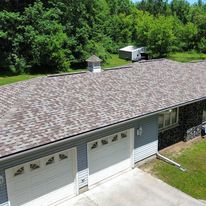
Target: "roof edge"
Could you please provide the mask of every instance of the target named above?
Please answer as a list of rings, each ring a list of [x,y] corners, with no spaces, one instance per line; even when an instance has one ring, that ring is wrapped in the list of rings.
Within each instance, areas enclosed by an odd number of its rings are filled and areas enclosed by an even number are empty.
[[[118,122],[108,125],[95,129],[91,130],[75,135],[68,137],[49,143],[35,147],[15,153],[1,157],[0,158],[0,163],[8,160],[13,159],[21,155],[27,154],[28,153],[37,151],[41,149],[45,149],[51,146],[57,145],[71,141],[75,139],[80,139],[87,135],[91,135],[97,132],[105,130],[111,128],[115,126],[120,126],[126,123],[131,123],[129,122],[135,121],[142,118],[151,116],[167,110],[182,106],[201,101],[206,100],[206,96],[201,98],[200,98],[189,101],[182,103],[169,107],[162,109],[149,113],[148,113],[138,116]]]

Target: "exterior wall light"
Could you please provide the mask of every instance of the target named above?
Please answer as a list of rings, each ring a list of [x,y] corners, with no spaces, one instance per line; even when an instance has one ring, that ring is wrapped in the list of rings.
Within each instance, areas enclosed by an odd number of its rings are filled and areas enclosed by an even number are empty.
[[[139,126],[136,131],[137,136],[141,136],[143,131],[142,126]]]
[[[0,187],[3,186],[4,182],[4,177],[0,175]]]

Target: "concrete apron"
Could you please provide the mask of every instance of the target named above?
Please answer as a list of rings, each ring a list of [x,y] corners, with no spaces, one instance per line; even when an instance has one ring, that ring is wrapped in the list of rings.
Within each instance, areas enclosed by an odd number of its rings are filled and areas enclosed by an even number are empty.
[[[206,206],[205,204],[178,190],[168,185],[162,181],[139,169],[135,168],[135,169],[126,172],[108,181],[98,185],[98,186],[78,196],[68,200],[66,200],[60,204],[56,204],[56,206],[119,206],[175,206]]]

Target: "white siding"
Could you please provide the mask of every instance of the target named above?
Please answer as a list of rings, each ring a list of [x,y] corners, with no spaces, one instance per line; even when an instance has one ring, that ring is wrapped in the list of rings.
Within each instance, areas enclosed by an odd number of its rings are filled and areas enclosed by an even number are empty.
[[[135,144],[134,153],[134,159],[135,163],[153,155],[158,151],[158,116],[156,115],[153,116],[145,118],[139,120],[135,128],[135,132],[136,133],[137,129],[137,128],[141,126],[142,128],[142,135],[138,137],[135,133]]]
[[[135,155],[134,160],[135,158],[135,162],[137,162],[142,160],[153,155],[157,152],[158,145],[158,141],[157,140],[150,143],[144,145],[140,147],[136,148],[135,149],[134,153]]]

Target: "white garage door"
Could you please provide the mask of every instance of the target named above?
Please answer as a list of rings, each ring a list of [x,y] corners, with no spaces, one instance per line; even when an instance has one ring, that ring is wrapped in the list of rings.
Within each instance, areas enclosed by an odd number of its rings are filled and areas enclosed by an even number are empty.
[[[75,187],[76,165],[76,149],[69,149],[71,150],[64,151],[39,159],[6,170],[6,176],[8,192],[9,201],[11,206],[46,206],[68,197],[74,196],[76,191]]]
[[[132,143],[133,135],[130,135],[131,132],[128,130],[113,135],[96,140],[92,142],[88,143],[88,147],[89,169],[89,186],[90,186],[103,180],[116,174],[121,171],[122,171],[131,167],[132,163],[131,157],[132,155]]]

